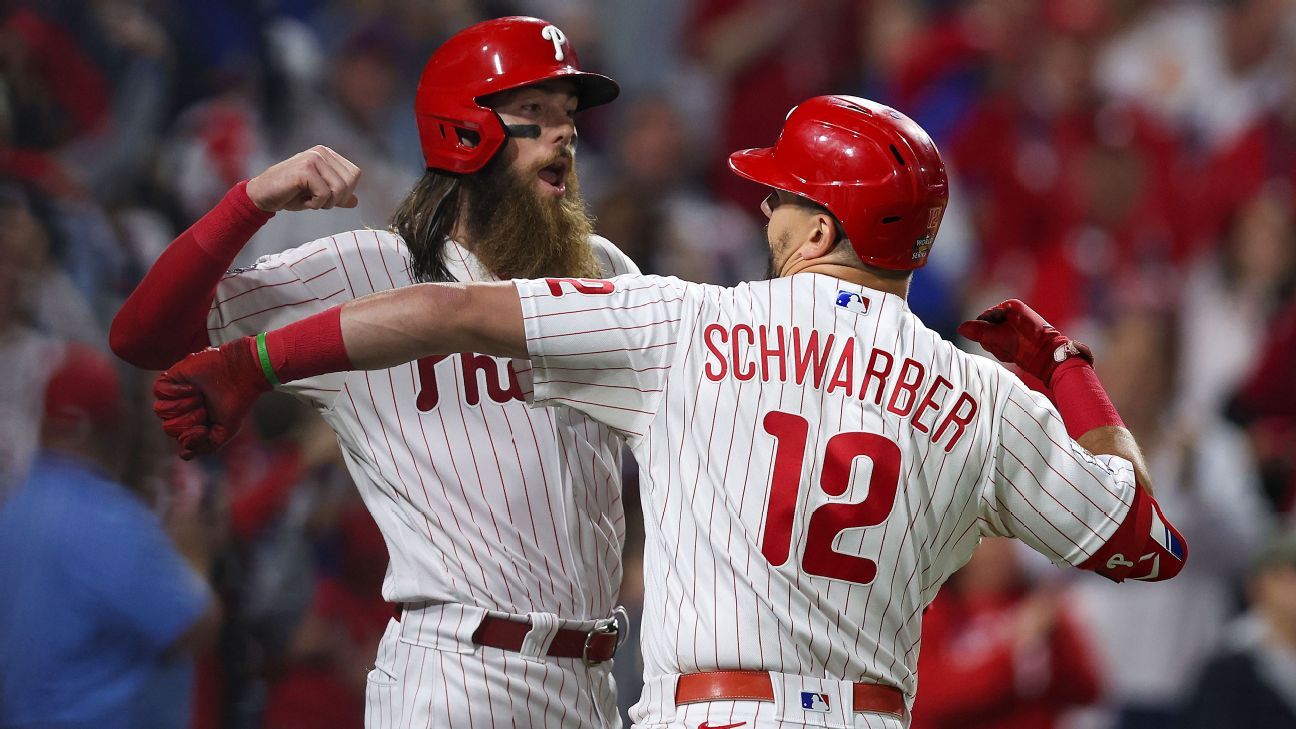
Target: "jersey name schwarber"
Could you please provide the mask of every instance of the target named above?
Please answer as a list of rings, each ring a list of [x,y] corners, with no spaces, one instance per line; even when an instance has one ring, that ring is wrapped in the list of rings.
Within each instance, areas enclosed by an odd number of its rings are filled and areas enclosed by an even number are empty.
[[[729,376],[738,381],[748,381],[758,376],[763,383],[793,383],[831,394],[840,390],[844,396],[868,400],[897,416],[908,419],[913,428],[945,443],[944,450],[950,452],[967,430],[979,407],[977,400],[967,392],[949,393],[953,383],[941,374],[928,373],[926,365],[905,356],[898,367],[893,353],[874,345],[857,367],[855,337],[839,341],[833,332],[822,336],[818,330],[803,331],[798,325],[790,328],[758,325],[755,331],[745,323],[729,328],[717,323],[704,326],[703,338],[709,353],[704,368],[705,377],[716,383]],[[954,403],[943,409],[937,402]]]

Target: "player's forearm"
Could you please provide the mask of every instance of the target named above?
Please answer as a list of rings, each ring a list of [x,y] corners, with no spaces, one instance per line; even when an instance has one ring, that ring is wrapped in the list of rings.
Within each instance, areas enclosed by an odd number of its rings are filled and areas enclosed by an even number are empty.
[[[368,295],[259,336],[250,345],[264,377],[274,385],[339,371],[383,369],[432,355],[469,351],[496,356],[519,357],[527,354],[521,307],[516,288],[510,282],[470,284],[422,284]]]
[[[342,334],[348,356],[356,369],[380,369],[427,356],[467,351],[503,357],[523,357],[527,354],[521,307],[516,288],[509,282],[479,284],[423,284],[363,297],[343,305],[341,320]]]
[[[1075,440],[1092,454],[1116,455],[1132,463],[1138,483],[1151,493],[1153,489],[1148,470],[1141,451],[1132,434],[1126,428],[1119,426],[1100,426],[1089,430]]]
[[[110,333],[110,347],[122,359],[144,369],[164,369],[190,353],[208,345],[206,320],[212,297],[217,285],[241,249],[271,216],[255,207],[241,183],[230,191],[218,205],[172,242],[157,260],[114,318]]]
[[[1151,493],[1153,489],[1145,462],[1139,447],[1112,404],[1091,365],[1083,359],[1074,358],[1058,366],[1049,384],[1055,402],[1069,434],[1078,443],[1092,453],[1120,456],[1132,464],[1138,482]]]

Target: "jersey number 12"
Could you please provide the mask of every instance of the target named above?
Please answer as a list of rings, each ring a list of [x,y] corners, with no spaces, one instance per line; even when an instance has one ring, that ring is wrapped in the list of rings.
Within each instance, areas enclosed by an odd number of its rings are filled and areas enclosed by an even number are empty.
[[[819,488],[830,497],[842,496],[848,488],[854,459],[862,455],[873,461],[867,496],[859,503],[826,503],[813,510],[806,521],[802,569],[809,574],[868,585],[877,576],[877,563],[873,560],[836,551],[833,544],[843,530],[875,526],[884,522],[892,510],[897,492],[901,457],[899,446],[892,440],[874,433],[853,431],[838,433],[828,440],[823,454]],[[777,440],[761,553],[775,568],[784,565],[789,559],[809,427],[808,421],[800,415],[773,410],[763,417],[763,429]]]

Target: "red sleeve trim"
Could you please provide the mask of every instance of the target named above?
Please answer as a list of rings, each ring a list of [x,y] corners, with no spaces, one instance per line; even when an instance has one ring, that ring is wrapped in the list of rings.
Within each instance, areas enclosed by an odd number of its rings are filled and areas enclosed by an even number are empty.
[[[1162,581],[1177,575],[1187,560],[1187,544],[1182,535],[1164,516],[1153,496],[1139,486],[1125,519],[1105,544],[1088,559],[1078,566],[1082,569],[1093,571],[1116,582],[1131,579],[1143,581]]]

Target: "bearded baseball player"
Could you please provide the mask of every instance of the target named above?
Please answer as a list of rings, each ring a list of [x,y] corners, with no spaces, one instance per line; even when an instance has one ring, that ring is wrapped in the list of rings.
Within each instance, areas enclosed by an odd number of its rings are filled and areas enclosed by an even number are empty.
[[[765,206],[774,280],[724,288],[632,274],[607,280],[567,278],[407,287],[345,304],[288,327],[191,356],[158,379],[156,411],[184,449],[201,453],[225,442],[253,401],[272,386],[341,368],[378,369],[414,358],[468,349],[513,357],[529,401],[583,412],[624,435],[641,464],[646,523],[645,693],[632,715],[644,727],[905,727],[918,682],[915,674],[923,609],[984,536],[1015,536],[1054,561],[1115,579],[1166,580],[1182,569],[1187,547],[1155,502],[1140,453],[1093,372],[1091,354],[1013,299],[961,327],[964,334],[1047,384],[1054,404],[990,359],[966,354],[923,325],[905,305],[911,272],[925,263],[947,201],[947,178],[937,150],[923,129],[891,108],[852,96],[813,98],[791,111],[775,147],[738,152],[729,158],[735,173],[771,188]]]
[[[529,409],[507,360],[459,349],[380,371],[326,374],[294,381],[283,388],[312,402],[337,433],[352,476],[384,536],[391,556],[382,595],[400,609],[383,637],[367,689],[366,727],[527,726],[600,727],[619,725],[610,663],[618,638],[612,615],[621,577],[624,519],[620,489],[620,439],[612,427],[573,409]],[[346,231],[261,260],[249,269],[225,272],[239,250],[275,211],[355,205],[359,169],[326,147],[303,152],[230,191],[221,204],[171,244],[117,316],[111,333],[114,351],[139,367],[163,369],[190,353],[301,319],[348,300],[425,281],[489,281],[542,276],[614,276],[638,269],[607,241],[592,235],[573,169],[577,112],[613,100],[619,89],[611,79],[583,71],[562,30],[540,19],[515,17],[483,22],[459,32],[432,55],[420,81],[415,106],[427,172],[395,214],[391,231]]]

